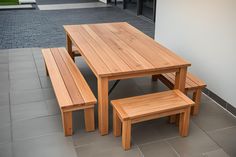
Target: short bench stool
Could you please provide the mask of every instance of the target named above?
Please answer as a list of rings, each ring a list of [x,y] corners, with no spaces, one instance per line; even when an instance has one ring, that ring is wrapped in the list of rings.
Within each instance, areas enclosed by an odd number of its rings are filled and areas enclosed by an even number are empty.
[[[206,83],[192,74],[191,73],[187,73],[186,80],[185,89],[185,93],[192,92],[193,92],[193,95],[192,100],[195,102],[193,106],[192,107],[191,113],[192,115],[196,115],[199,113],[200,105],[201,95],[203,88],[204,88],[206,87]],[[168,88],[173,89],[175,84],[175,73],[168,73],[166,74],[154,75],[152,79],[155,81],[158,79],[168,87]]]
[[[179,127],[179,131],[181,136],[187,136],[188,134],[191,105],[195,103],[179,90],[172,90],[158,93],[150,94],[139,96],[121,99],[116,100],[112,100],[111,102],[113,106],[113,133],[116,137],[121,135],[121,127],[122,129],[122,145],[125,150],[130,149],[131,137],[131,125],[137,123],[150,120],[168,116],[173,115],[179,114],[180,116]]]

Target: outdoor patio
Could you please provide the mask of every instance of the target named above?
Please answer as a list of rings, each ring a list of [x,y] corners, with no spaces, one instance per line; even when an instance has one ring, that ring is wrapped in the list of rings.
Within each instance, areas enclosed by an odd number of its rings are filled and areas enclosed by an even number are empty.
[[[84,125],[83,112],[78,113],[74,113],[73,117],[75,129],[75,134],[71,137],[64,137],[61,121],[60,111],[51,86],[50,80],[46,75],[43,59],[39,48],[27,48],[23,49],[15,49],[1,50],[0,55],[0,87],[1,91],[0,98],[0,131],[0,156],[5,157],[11,156],[20,157],[62,156],[79,157],[101,156],[102,157],[120,156],[135,157],[142,156],[149,157],[158,154],[163,157],[174,156],[204,156],[221,157],[229,155],[235,157],[234,141],[236,140],[234,134],[236,130],[236,119],[208,97],[204,95],[202,99],[200,115],[191,118],[190,131],[189,137],[183,138],[178,135],[178,128],[174,125],[168,124],[166,118],[156,120],[139,124],[134,126],[132,132],[132,148],[128,151],[124,151],[121,146],[121,138],[115,138],[111,132],[106,136],[101,136],[97,131],[89,133],[84,131]],[[124,80],[120,82],[111,95],[110,99],[120,98],[165,90],[166,88],[160,83],[152,82],[150,77],[146,78]],[[83,60],[77,57],[76,62],[96,96],[97,94],[96,78]],[[95,111],[96,119],[97,121],[97,111]],[[110,124],[112,118],[110,116]]]
[[[136,124],[132,127],[132,146],[130,150],[126,151],[122,150],[121,137],[114,137],[112,133],[112,114],[109,114],[109,135],[101,136],[98,130],[98,118],[97,103],[95,106],[95,132],[85,132],[84,115],[83,111],[77,111],[73,113],[73,122],[74,132],[73,136],[65,137],[63,131],[61,114],[52,86],[50,79],[46,74],[45,65],[41,51],[41,48],[50,47],[66,47],[65,34],[62,25],[95,23],[125,21],[134,26],[152,38],[154,35],[154,25],[153,23],[122,10],[115,7],[108,7],[106,8],[78,9],[74,10],[46,11],[32,10],[10,11],[1,11],[0,14],[0,157],[96,157],[153,157],[157,156],[164,157],[219,157],[236,156],[235,144],[236,140],[236,118],[217,103],[203,93],[201,100],[200,114],[191,117],[189,134],[188,138],[179,136],[179,131],[177,125],[168,123],[168,118],[162,118]],[[109,100],[134,96],[163,91],[169,89],[159,81],[154,83],[151,77],[142,77],[140,78],[122,80],[110,95]],[[75,62],[77,66],[82,73],[95,96],[98,97],[97,90],[97,78],[86,63],[82,57],[76,57]],[[113,85],[115,81],[110,81],[109,88]],[[112,108],[111,106],[109,112],[112,113]]]

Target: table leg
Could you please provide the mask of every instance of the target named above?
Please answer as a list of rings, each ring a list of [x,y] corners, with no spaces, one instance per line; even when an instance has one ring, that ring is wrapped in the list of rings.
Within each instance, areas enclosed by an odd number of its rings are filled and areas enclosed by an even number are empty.
[[[98,110],[98,116],[99,130],[101,135],[105,135],[108,134],[108,110],[109,112],[108,108],[109,104],[108,103],[108,78],[98,78]]]
[[[183,68],[181,68],[179,72],[176,73],[175,82],[175,89],[179,89],[181,92],[185,93],[185,85],[187,72],[187,68],[185,67]]]
[[[72,42],[68,34],[66,36],[66,48],[69,54],[74,61],[74,56],[72,50]]]
[[[182,92],[185,93],[185,86],[187,71],[187,67],[183,67],[185,68],[180,68],[180,71],[176,73],[175,80],[175,87],[173,88],[178,89]],[[172,123],[176,122],[177,120],[177,116],[175,115],[171,115],[173,116],[170,116],[169,122]]]

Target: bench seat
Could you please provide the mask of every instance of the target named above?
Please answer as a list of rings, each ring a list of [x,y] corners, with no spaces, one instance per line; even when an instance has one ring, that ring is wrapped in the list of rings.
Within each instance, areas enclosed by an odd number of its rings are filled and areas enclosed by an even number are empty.
[[[55,94],[62,114],[62,117],[64,132],[66,136],[72,135],[73,131],[72,126],[72,112],[74,111],[84,109],[86,131],[94,131],[94,106],[96,102],[96,99],[83,76],[73,61],[68,53],[65,48],[49,48],[47,49],[42,49],[43,56],[46,66],[47,73],[50,77]]]
[[[139,96],[121,99],[116,100],[112,100],[111,102],[113,106],[113,132],[114,136],[121,136],[121,122],[122,124],[122,145],[125,150],[129,149],[130,147],[131,128],[131,124],[138,123],[140,122],[158,118],[173,115],[180,114],[180,136],[187,136],[188,134],[189,121],[191,105],[195,103],[194,102],[178,90],[167,91],[158,93],[150,94]]]
[[[185,88],[185,93],[187,93],[192,91],[193,92],[193,96],[192,98],[195,103],[192,108],[191,113],[193,115],[197,115],[199,111],[200,105],[201,95],[202,89],[206,87],[206,86],[205,82],[198,78],[192,74],[191,73],[187,73]],[[153,80],[158,79],[168,87],[168,88],[173,89],[174,89],[175,81],[175,73],[168,73],[166,74],[157,75],[155,79]]]

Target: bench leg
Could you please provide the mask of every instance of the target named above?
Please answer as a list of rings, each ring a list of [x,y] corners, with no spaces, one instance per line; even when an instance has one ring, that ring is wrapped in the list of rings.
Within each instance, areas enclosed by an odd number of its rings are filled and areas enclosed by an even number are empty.
[[[115,109],[113,107],[113,134],[116,138],[117,137],[121,135],[121,122],[119,118]]]
[[[131,121],[129,120],[125,120],[127,121],[123,121],[122,126],[122,143],[123,149],[127,150],[130,149],[131,141]]]
[[[71,136],[73,134],[72,123],[72,112],[62,112],[62,117],[64,132],[65,136]]]
[[[88,109],[84,109],[84,113],[85,123],[85,130],[88,132],[96,130],[95,129],[94,114],[94,108],[86,108]]]
[[[191,111],[192,116],[193,115],[197,115],[199,112],[200,107],[201,93],[201,89],[197,89],[193,94],[193,100],[195,103]]]
[[[187,136],[188,136],[189,129],[190,113],[191,107],[188,107],[184,112],[180,114],[179,125],[179,129],[180,135],[184,137]]]

